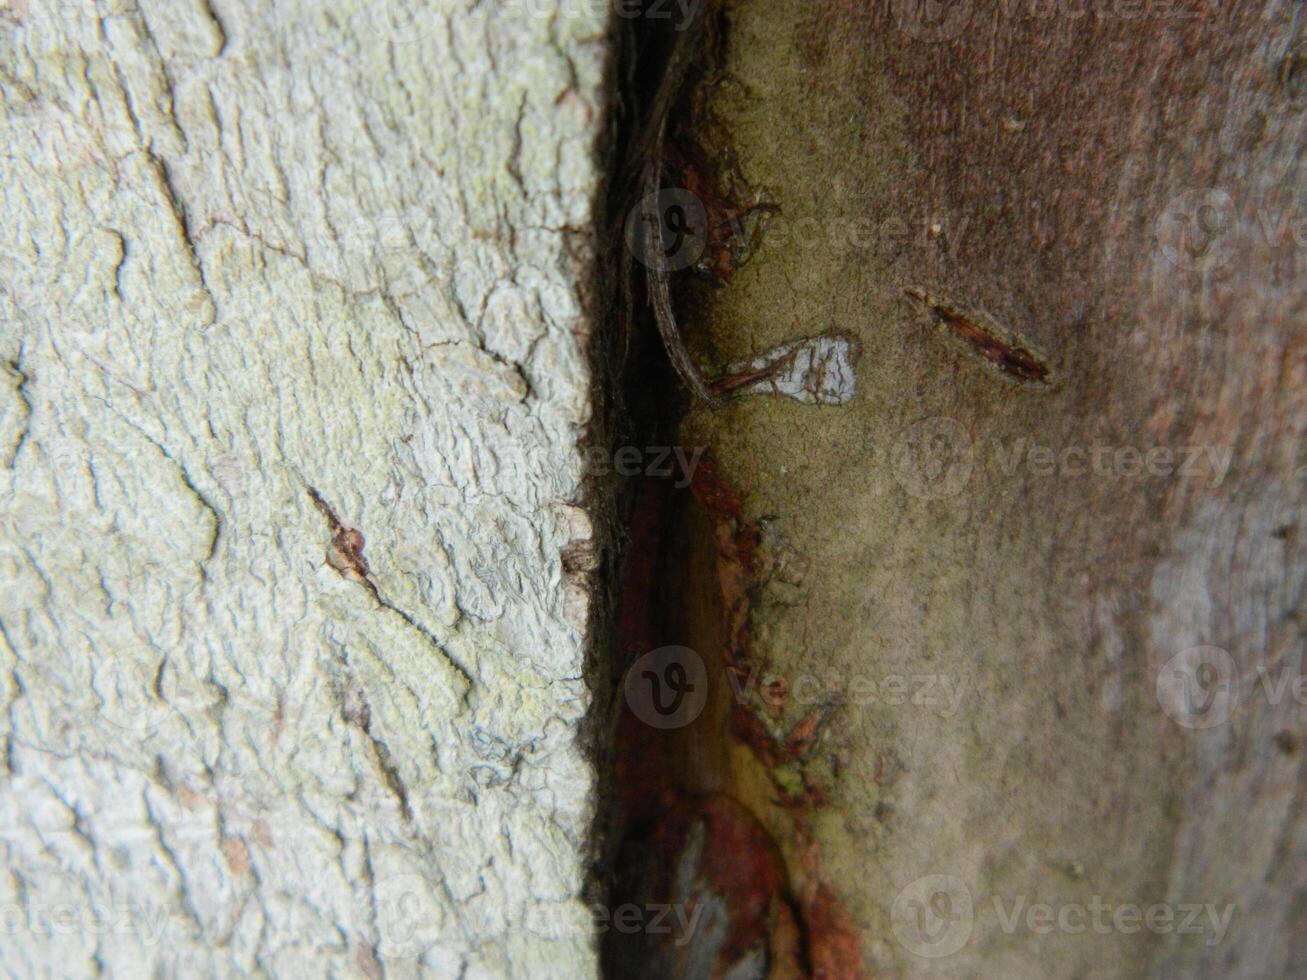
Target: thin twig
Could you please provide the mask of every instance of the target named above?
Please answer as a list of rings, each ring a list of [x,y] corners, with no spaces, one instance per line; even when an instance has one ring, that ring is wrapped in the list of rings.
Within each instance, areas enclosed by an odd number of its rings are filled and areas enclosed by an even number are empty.
[[[751,370],[747,369],[737,374],[724,376],[712,382],[710,386],[713,391],[728,394],[737,390],[772,378],[793,365],[801,348],[797,345],[794,350],[758,369]]]
[[[667,121],[702,42],[704,27],[711,13],[717,6],[716,0],[701,0],[696,5],[689,22],[678,30],[643,126],[627,156],[627,170],[623,176],[626,187],[630,187],[645,170],[647,163],[662,155]]]
[[[673,365],[680,376],[697,396],[714,408],[721,407],[722,401],[711,390],[691,358],[678,328],[672,304],[666,258],[661,249],[661,216],[658,212],[658,195],[661,188],[662,168],[661,137],[659,143],[660,150],[649,162],[646,172],[642,202],[644,234],[648,236],[646,252],[646,278],[648,291],[658,329]]]

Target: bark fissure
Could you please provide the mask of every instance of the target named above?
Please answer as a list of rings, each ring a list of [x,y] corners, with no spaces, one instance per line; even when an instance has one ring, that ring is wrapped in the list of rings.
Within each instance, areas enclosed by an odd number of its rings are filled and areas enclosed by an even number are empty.
[[[738,491],[721,478],[710,451],[668,478],[643,478],[625,490],[627,528],[614,654],[619,685],[616,726],[616,796],[612,821],[614,871],[608,907],[675,908],[706,919],[686,934],[608,932],[605,967],[610,976],[857,976],[859,942],[822,878],[807,823],[824,796],[814,783],[793,787],[783,769],[808,755],[832,712],[824,706],[780,732],[737,692],[751,690],[759,669],[750,653],[751,598],[770,574],[755,555],[764,538],[761,526],[744,515]],[[703,328],[694,316],[679,323],[674,304],[687,299],[686,272],[672,273],[663,254],[668,205],[662,192],[690,184],[707,200],[707,219],[705,246],[714,257],[692,273],[726,280],[746,254],[729,236],[747,236],[747,216],[770,206],[727,204],[711,159],[697,145],[710,121],[696,113],[698,87],[715,85],[714,64],[725,45],[726,12],[720,4],[702,3],[685,30],[672,36],[651,17],[628,39],[630,63],[625,77],[638,80],[626,99],[626,157],[619,161],[613,235],[623,236],[621,349],[629,351],[623,393],[633,443],[678,445],[689,394],[708,412],[788,371],[807,348],[782,349],[764,370],[740,368],[709,386],[683,335]],[[631,688],[648,682],[653,706],[688,676],[681,661],[641,670],[648,657],[672,644],[682,644],[703,671],[693,676],[711,692],[697,719],[665,730],[640,712]],[[813,391],[830,361],[817,355],[796,386]],[[645,226],[644,238],[629,235],[632,219]]]

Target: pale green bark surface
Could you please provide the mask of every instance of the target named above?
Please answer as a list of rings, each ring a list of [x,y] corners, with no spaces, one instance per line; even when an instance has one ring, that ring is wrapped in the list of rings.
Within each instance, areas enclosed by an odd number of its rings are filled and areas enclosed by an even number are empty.
[[[13,975],[202,975],[254,970],[289,975],[585,976],[595,967],[581,895],[595,779],[577,734],[590,699],[582,674],[590,612],[588,588],[559,555],[586,549],[579,442],[590,413],[587,225],[599,179],[594,144],[606,111],[607,14],[602,7],[405,2],[360,4],[15,0],[0,9],[0,129],[4,134],[0,248],[0,864],[0,970]],[[309,486],[363,539],[375,592],[332,552],[332,531]]]

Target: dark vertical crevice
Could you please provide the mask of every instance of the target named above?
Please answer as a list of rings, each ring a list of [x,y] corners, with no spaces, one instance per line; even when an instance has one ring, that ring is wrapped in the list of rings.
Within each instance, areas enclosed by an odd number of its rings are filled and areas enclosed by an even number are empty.
[[[652,1],[636,16],[615,17],[617,55],[612,66],[612,121],[605,150],[610,180],[605,189],[598,247],[601,329],[595,343],[598,415],[586,450],[591,460],[589,498],[601,503],[602,558],[598,569],[601,617],[591,643],[594,699],[588,735],[600,782],[591,893],[605,977],[653,975],[635,965],[641,960],[653,964],[636,945],[616,943],[610,915],[626,903],[642,903],[649,890],[633,881],[640,861],[632,853],[633,841],[650,839],[648,827],[631,828],[632,795],[647,795],[631,786],[621,683],[630,658],[658,630],[647,622],[657,609],[656,587],[666,560],[665,539],[675,491],[672,479],[620,476],[612,464],[622,447],[671,446],[688,403],[660,341],[645,289],[644,271],[627,243],[627,224],[639,201],[641,178],[650,154],[661,151],[650,144],[654,118],[669,109],[658,98],[669,99],[668,69],[679,40],[683,59],[687,44],[670,20],[651,16]]]
[[[621,477],[612,464],[623,446],[669,445],[684,404],[647,312],[638,274],[625,243],[626,220],[637,200],[640,135],[648,119],[671,38],[657,19],[614,15],[612,45],[615,53],[609,65],[610,123],[601,134],[597,152],[610,179],[599,190],[594,230],[578,247],[578,256],[595,267],[587,302],[596,331],[591,340],[594,419],[584,437],[583,452],[587,463],[582,502],[596,522],[593,552],[582,558],[595,598],[586,670],[593,697],[583,736],[597,775],[596,817],[591,842],[587,899],[600,929],[611,905],[623,831],[617,781],[621,662],[614,654],[623,620],[630,617],[628,591],[624,586],[631,562],[661,554],[660,525],[638,515],[652,484]]]
[[[730,774],[732,708],[723,663],[725,611],[718,579],[718,523],[701,498],[714,499],[710,461],[661,475],[647,467],[626,479],[614,473],[603,488],[611,502],[610,552],[603,573],[609,599],[605,631],[607,664],[594,673],[601,684],[595,719],[605,776],[598,831],[596,912],[604,975],[620,978],[810,976],[783,858],[765,826],[735,797]],[[606,459],[652,459],[658,447],[676,447],[683,417],[705,391],[674,322],[657,313],[660,285],[647,253],[630,236],[645,232],[651,216],[641,203],[653,191],[681,186],[697,127],[692,94],[719,57],[727,23],[720,3],[696,0],[688,16],[658,16],[675,5],[650,1],[639,16],[619,18],[622,55],[615,70],[613,145],[601,257],[609,304],[603,348]],[[703,653],[701,668],[716,677],[700,718],[664,729],[633,707],[623,684],[630,669],[657,649],[680,645]],[[701,268],[679,270],[663,279],[672,288],[660,298],[678,320],[678,299],[689,309],[687,280],[712,278]],[[637,683],[660,681],[637,669]]]
[[[601,729],[604,799],[597,830],[596,907],[604,975],[624,978],[857,976],[857,943],[815,873],[806,814],[809,794],[783,785],[779,772],[805,745],[776,742],[740,691],[759,677],[750,652],[751,605],[770,571],[757,554],[764,533],[715,464],[710,446],[680,447],[679,468],[659,471],[650,465],[663,447],[677,447],[690,414],[715,411],[732,396],[734,381],[701,335],[704,296],[727,283],[750,249],[755,217],[773,209],[742,184],[729,138],[704,107],[723,77],[731,7],[720,0],[692,0],[688,7],[650,0],[638,16],[618,17],[622,52],[615,74],[613,143],[601,258],[608,305],[603,348],[606,461],[639,460],[638,473],[614,474],[604,486],[611,505],[611,549],[604,570],[609,602],[596,729]],[[674,254],[695,235],[693,255]],[[672,717],[681,705],[694,703],[683,717]]]

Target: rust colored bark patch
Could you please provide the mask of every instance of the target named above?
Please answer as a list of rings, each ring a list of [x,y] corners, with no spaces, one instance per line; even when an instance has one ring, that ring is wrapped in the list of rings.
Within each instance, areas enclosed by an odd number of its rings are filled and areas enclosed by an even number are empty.
[[[986,326],[980,316],[965,313],[946,301],[934,297],[920,289],[908,288],[904,293],[923,305],[956,336],[967,344],[980,356],[1019,381],[1031,381],[1048,384],[1050,380],[1050,370],[1040,359],[1019,343],[1002,337],[994,328]]]
[[[857,933],[824,882],[809,823],[812,812],[828,803],[825,791],[800,764],[818,740],[832,709],[823,707],[806,714],[787,732],[776,732],[766,723],[767,698],[784,697],[784,682],[764,686],[759,704],[741,695],[762,675],[749,652],[752,598],[771,573],[770,561],[758,551],[764,530],[745,513],[743,493],[723,476],[715,460],[705,455],[689,484],[693,500],[675,499],[665,483],[651,481],[637,492],[619,623],[619,659],[624,670],[648,650],[669,642],[685,643],[702,655],[712,695],[704,714],[684,729],[658,732],[640,721],[627,703],[622,704],[617,727],[621,854],[612,905],[671,905],[698,925],[678,946],[676,934],[610,936],[608,959],[619,976],[724,976],[739,968],[752,977],[858,978],[863,975]],[[679,618],[673,611],[695,590],[716,592],[699,616]],[[672,544],[679,533],[699,542],[687,551]]]
[[[797,977],[808,975],[802,960],[800,930],[786,890],[786,874],[781,855],[764,828],[747,810],[727,796],[715,794],[701,797],[678,796],[652,835],[625,849],[622,865],[629,875],[627,893],[643,896],[637,907],[671,910],[666,915],[666,929],[639,931],[630,941],[611,948],[608,975],[635,978],[752,976]]]
[[[808,818],[812,810],[828,803],[825,791],[804,771],[797,791],[782,780],[779,769],[807,755],[832,711],[824,706],[809,713],[785,736],[775,735],[744,698],[731,698],[727,737],[747,747],[772,786],[768,799],[745,800],[747,805],[787,823],[787,832],[780,841],[790,888],[801,928],[806,977],[855,979],[864,976],[857,930],[821,877],[819,852],[812,840]],[[761,676],[750,652],[750,610],[753,597],[769,576],[772,569],[757,555],[763,529],[744,512],[742,493],[725,479],[714,459],[705,456],[691,488],[699,502],[711,516],[716,532],[718,575],[726,638],[721,654],[725,669],[736,677],[731,690],[740,691],[747,678]],[[741,778],[738,785],[752,784],[751,780]]]

